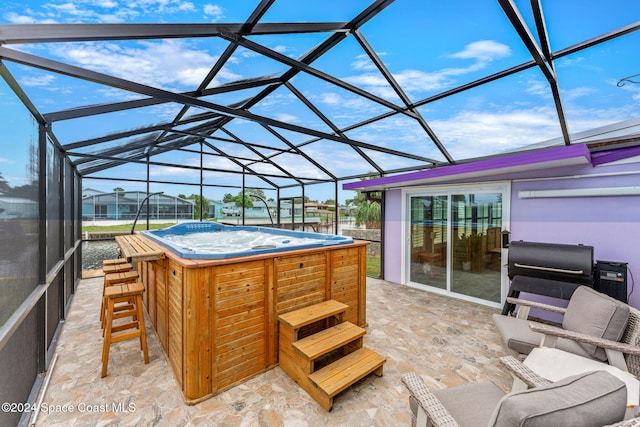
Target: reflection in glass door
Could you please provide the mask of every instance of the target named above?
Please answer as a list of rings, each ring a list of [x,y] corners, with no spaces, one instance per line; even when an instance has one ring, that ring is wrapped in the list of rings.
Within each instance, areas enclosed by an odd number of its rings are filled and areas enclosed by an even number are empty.
[[[409,278],[411,282],[478,299],[499,304],[501,300],[502,277],[501,246],[501,235],[503,215],[503,191],[493,192],[451,192],[447,194],[418,194],[409,196],[410,217],[409,244]]]
[[[447,257],[448,201],[446,196],[427,196],[411,197],[410,260],[411,258],[410,281],[439,288],[446,289],[447,284],[446,263]]]
[[[451,234],[452,238],[451,291],[456,293],[497,303],[501,302],[501,238],[502,216],[502,193],[491,193],[475,194],[451,194]]]

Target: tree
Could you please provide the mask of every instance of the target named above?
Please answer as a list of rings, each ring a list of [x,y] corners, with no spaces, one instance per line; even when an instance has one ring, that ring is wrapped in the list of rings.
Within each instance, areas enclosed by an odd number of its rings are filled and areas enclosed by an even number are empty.
[[[357,226],[364,224],[366,229],[376,229],[380,228],[381,212],[381,205],[379,199],[369,199],[365,193],[359,193],[358,196],[350,201],[356,206],[353,212]]]
[[[246,189],[245,187],[245,194],[251,194],[257,196],[262,199],[266,199],[264,198],[266,197],[263,190],[261,189],[247,187]],[[241,193],[242,192],[238,193],[241,194]]]
[[[115,192],[123,192],[125,191],[124,188],[120,187],[116,187],[112,190]]]
[[[242,192],[239,192],[238,195],[237,195],[232,198],[232,202],[234,202],[236,207],[241,207],[243,206],[242,197]],[[245,202],[244,207],[248,209],[253,207],[253,202],[251,198],[248,193],[247,195],[245,192],[244,199]]]
[[[359,226],[364,224],[367,229],[375,229],[380,228],[381,214],[381,200],[382,196],[380,192],[358,192],[357,196],[353,199],[349,199],[345,202],[347,206],[354,205],[355,207],[353,213],[356,221],[356,225]],[[372,179],[378,176],[372,176],[366,179]]]
[[[194,201],[194,219],[200,219],[200,206],[202,205],[202,214],[203,219],[209,218],[209,211],[210,203],[208,199],[203,197],[202,199],[199,195],[193,194],[186,199]]]
[[[225,193],[222,201],[225,203],[228,203],[233,202],[234,197],[233,195],[229,193]]]
[[[0,194],[7,193],[8,193],[11,188],[9,184],[6,180],[2,174],[2,172],[0,172]]]

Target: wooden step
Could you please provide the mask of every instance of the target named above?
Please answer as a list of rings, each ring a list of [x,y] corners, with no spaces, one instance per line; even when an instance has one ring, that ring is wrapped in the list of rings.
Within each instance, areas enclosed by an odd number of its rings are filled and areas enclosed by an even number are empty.
[[[294,329],[298,329],[306,325],[343,313],[348,309],[347,305],[334,300],[329,300],[306,307],[283,314],[279,316],[279,320]]]
[[[386,361],[386,358],[375,352],[366,348],[360,348],[325,367],[309,375],[308,378],[311,384],[323,393],[310,393],[326,411],[330,411],[333,404],[333,397],[370,373],[374,373],[378,376],[382,376],[383,365]]]
[[[360,339],[367,332],[363,329],[349,322],[344,322],[297,341],[292,344],[294,348],[304,356],[310,360],[314,360],[321,356],[346,345]],[[361,341],[356,343],[357,347],[361,347]]]

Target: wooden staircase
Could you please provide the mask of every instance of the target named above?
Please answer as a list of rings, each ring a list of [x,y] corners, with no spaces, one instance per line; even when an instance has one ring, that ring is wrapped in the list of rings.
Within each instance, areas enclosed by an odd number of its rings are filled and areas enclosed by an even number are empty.
[[[335,300],[329,300],[321,303],[279,315],[279,366],[327,411],[332,409],[333,397],[372,372],[381,377],[386,359],[379,354],[362,346],[366,330],[343,319],[348,306]]]

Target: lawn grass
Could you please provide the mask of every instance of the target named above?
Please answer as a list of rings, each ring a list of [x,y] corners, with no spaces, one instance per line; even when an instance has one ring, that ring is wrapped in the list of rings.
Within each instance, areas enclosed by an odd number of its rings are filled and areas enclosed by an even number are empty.
[[[380,256],[367,256],[366,275],[371,277],[380,278],[381,274],[381,261]]]

